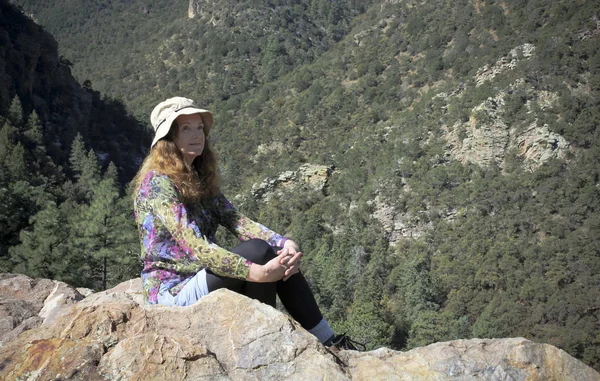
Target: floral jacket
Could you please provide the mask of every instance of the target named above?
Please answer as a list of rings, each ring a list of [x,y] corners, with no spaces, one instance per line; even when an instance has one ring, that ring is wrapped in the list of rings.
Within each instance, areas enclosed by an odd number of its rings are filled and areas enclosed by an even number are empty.
[[[144,299],[148,304],[156,304],[158,291],[161,284],[165,285],[175,296],[193,276],[202,269],[206,268],[219,275],[243,279],[247,277],[251,263],[242,257],[219,246],[214,243],[214,235],[219,224],[225,226],[241,240],[260,238],[275,246],[283,246],[286,238],[238,213],[232,204],[221,194],[214,198],[202,201],[194,205],[184,205],[179,189],[169,177],[152,170],[145,178],[137,191],[134,203],[134,211],[141,241],[141,254],[143,261],[142,275]]]

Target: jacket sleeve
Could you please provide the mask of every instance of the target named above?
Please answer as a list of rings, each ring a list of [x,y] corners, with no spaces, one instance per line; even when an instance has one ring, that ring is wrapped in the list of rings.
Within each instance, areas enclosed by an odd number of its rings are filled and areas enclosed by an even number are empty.
[[[234,206],[229,202],[223,194],[221,194],[217,197],[217,201],[221,224],[243,241],[255,238],[261,239],[267,242],[272,246],[278,246],[282,247],[287,238],[275,232],[263,225],[254,221],[238,212]]]
[[[187,267],[207,268],[216,274],[223,276],[246,279],[251,262],[239,255],[228,251],[213,243],[208,242],[202,235],[196,223],[188,217],[188,211],[185,205],[181,200],[181,194],[167,175],[157,175],[150,177],[146,195],[146,201],[154,214],[166,228],[181,249],[191,261]]]

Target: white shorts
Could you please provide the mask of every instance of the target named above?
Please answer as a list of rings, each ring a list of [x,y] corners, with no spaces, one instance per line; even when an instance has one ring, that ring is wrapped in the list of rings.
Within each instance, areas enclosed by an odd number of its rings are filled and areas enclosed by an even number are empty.
[[[173,296],[165,286],[161,284],[158,294],[158,298],[157,300],[159,304],[167,306],[188,306],[193,304],[201,298],[209,293],[206,278],[206,272],[204,268],[187,282],[187,283],[176,296]]]

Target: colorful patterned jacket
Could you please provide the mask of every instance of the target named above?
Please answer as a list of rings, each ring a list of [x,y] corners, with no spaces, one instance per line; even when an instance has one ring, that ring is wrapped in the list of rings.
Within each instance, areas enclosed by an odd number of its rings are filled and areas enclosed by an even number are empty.
[[[214,235],[220,223],[242,240],[257,238],[263,239],[273,246],[283,246],[286,238],[238,213],[232,204],[221,194],[214,198],[201,201],[194,205],[183,204],[180,191],[168,176],[151,170],[138,188],[134,202],[134,211],[141,242],[141,254],[143,261],[142,275],[144,299],[148,304],[156,304],[159,287],[163,283],[175,296],[191,278],[202,269],[206,268],[218,275],[243,279],[247,277],[251,263],[242,257],[223,248],[214,243]]]

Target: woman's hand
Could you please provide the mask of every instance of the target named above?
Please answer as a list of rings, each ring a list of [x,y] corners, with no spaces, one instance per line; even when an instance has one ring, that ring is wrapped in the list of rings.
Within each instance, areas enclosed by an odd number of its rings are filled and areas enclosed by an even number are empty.
[[[281,279],[286,280],[291,276],[299,272],[300,268],[302,254],[299,250],[298,245],[294,242],[288,239],[281,250],[277,251],[278,256],[269,261],[265,265],[261,265],[254,263],[250,266],[250,270],[246,279],[249,281],[258,283],[267,282],[274,282]]]
[[[246,280],[259,283],[270,282],[275,282],[281,279],[285,280],[290,276],[298,272],[299,268],[295,265],[288,265],[280,263],[280,257],[275,257],[264,265],[260,265],[254,262],[250,267]],[[299,252],[297,256],[302,255]]]
[[[290,276],[298,272],[301,264],[301,258],[302,254],[299,250],[299,246],[295,242],[291,240],[287,240],[284,244],[283,248],[277,252],[281,264],[287,268],[283,280],[287,280]]]

